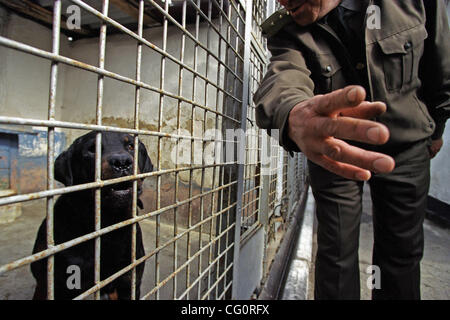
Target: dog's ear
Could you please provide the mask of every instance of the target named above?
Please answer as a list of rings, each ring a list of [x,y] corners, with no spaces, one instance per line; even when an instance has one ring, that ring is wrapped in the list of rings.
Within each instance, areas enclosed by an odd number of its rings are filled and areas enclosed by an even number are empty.
[[[149,156],[147,152],[147,150],[144,144],[140,141],[139,142],[139,154],[138,163],[140,171],[140,173],[152,172],[153,170],[153,165]]]
[[[54,171],[55,179],[60,182],[64,184],[65,186],[69,186],[73,185],[72,161],[73,149],[73,145],[70,148],[60,154],[55,161],[54,167]]]

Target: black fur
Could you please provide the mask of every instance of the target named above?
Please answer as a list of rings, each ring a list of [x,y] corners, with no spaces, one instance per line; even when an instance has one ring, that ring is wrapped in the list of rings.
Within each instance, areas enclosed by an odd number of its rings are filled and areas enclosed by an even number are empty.
[[[90,240],[55,254],[54,266],[54,288],[55,299],[72,299],[94,285],[94,240]],[[94,188],[61,195],[54,205],[54,236],[55,244],[59,244],[95,231]],[[68,186],[86,183],[95,181],[95,150],[96,132],[90,132],[74,141],[70,147],[58,156],[55,162],[55,179]],[[134,138],[128,134],[109,132],[103,132],[102,137],[101,175],[103,180],[133,175]],[[131,237],[132,225],[107,233],[101,237],[100,264],[101,281],[105,279],[131,263]],[[101,228],[132,218],[132,188],[133,182],[129,181],[101,188]],[[131,299],[131,272],[127,272],[100,290],[104,297],[123,299]],[[47,299],[47,261],[43,259],[31,264],[31,271],[37,282],[35,293],[33,299]],[[139,141],[138,173],[152,172],[153,166],[143,143]],[[79,266],[81,273],[81,289],[69,289],[66,282],[72,274],[67,270],[70,265]],[[45,218],[39,229],[32,253],[37,253],[47,248],[46,231],[46,221]],[[136,223],[136,260],[145,255],[140,226]],[[143,262],[136,267],[136,297],[140,297],[140,286],[144,268]],[[138,183],[138,197],[141,193],[142,178]],[[138,199],[138,204],[142,209],[142,202]]]

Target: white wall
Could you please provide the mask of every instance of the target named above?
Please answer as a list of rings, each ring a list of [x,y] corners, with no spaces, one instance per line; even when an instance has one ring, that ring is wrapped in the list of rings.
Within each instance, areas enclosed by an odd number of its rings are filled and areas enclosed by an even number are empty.
[[[50,61],[0,46],[0,115],[38,119],[47,119],[50,69],[51,65]],[[56,106],[56,120],[84,123],[95,123],[98,75],[60,63],[59,67]],[[135,86],[105,77],[104,83],[103,118],[103,125],[134,128]],[[52,50],[52,39],[51,30],[34,22],[10,13],[7,18],[0,20],[0,31],[6,37],[48,51]],[[105,69],[135,80],[137,41],[124,34],[107,35]],[[94,66],[98,66],[99,38],[94,38],[71,42],[62,34],[60,54]],[[193,76],[191,72],[184,71],[181,96],[216,110],[217,90],[209,85],[205,101],[205,81],[197,77],[195,94],[193,94]],[[216,128],[216,116],[208,112],[205,120],[202,108],[195,108],[194,120],[191,115],[192,105],[187,103],[181,103],[180,127],[190,133],[193,120],[194,136],[203,136],[203,126],[207,130]],[[158,131],[159,111],[159,94],[142,88],[141,92],[140,129]],[[160,88],[161,55],[144,46],[142,62],[142,81],[156,88]],[[178,99],[164,97],[161,131],[167,133],[177,133]],[[206,52],[202,49],[198,49],[197,64],[196,70],[216,84],[219,67],[215,58],[206,59]],[[166,59],[164,90],[178,96],[179,68],[177,64]],[[167,40],[167,53],[180,60],[182,32],[170,25]],[[163,139],[161,167],[166,169],[175,167],[170,155],[174,147],[175,140]],[[144,38],[161,48],[163,31],[161,27],[144,30]],[[184,62],[194,70],[194,42],[186,37]],[[209,48],[214,54],[224,60],[225,55],[224,44],[219,53],[219,38],[215,32],[211,32]],[[144,141],[152,159],[157,159],[157,137],[143,137]],[[67,144],[86,132],[80,130],[72,130],[58,129],[67,135]],[[199,41],[206,46],[207,40],[207,24],[200,24]],[[220,67],[219,85],[224,86],[224,68]],[[223,103],[220,93],[219,98],[218,111],[222,113]],[[182,180],[188,181],[190,172],[184,172],[181,176]],[[207,170],[205,182],[210,180],[212,171]],[[200,184],[201,174],[194,173],[196,182]],[[195,26],[188,26],[188,30],[195,36]],[[196,143],[196,147],[202,150],[202,143]],[[202,153],[194,152],[201,159]]]
[[[48,60],[44,59],[0,46],[0,59],[1,63],[0,74],[0,81],[1,85],[0,96],[0,114],[5,116],[22,117],[38,119],[47,119],[49,98],[50,68],[51,64]],[[51,30],[33,22],[13,14],[8,15],[5,13],[3,22],[2,35],[12,40],[19,41],[46,51],[51,51],[52,47]],[[59,107],[62,103],[63,97],[62,93],[64,89],[64,75],[65,67],[61,66],[59,70],[58,85],[58,93],[56,103]],[[61,53],[67,52],[68,43],[64,37],[61,38]],[[57,116],[61,113],[58,107],[56,111]]]
[[[95,123],[98,78],[96,74],[70,67],[65,72],[63,102],[61,106],[61,120],[74,122]],[[123,127],[134,128],[135,86],[112,79],[105,78],[104,82],[103,119],[103,124]],[[107,36],[107,42],[105,64],[105,69],[135,80],[137,46],[136,41],[125,34]],[[160,94],[146,89],[141,89],[141,103],[139,116],[140,122],[140,129],[158,131]],[[205,102],[205,82],[197,77],[195,94],[193,96],[193,74],[184,70],[182,91],[181,96],[213,109],[216,109],[216,90],[209,86],[208,93],[208,98]],[[142,81],[156,88],[160,88],[161,60],[161,55],[144,46],[143,52],[141,73]],[[67,53],[69,57],[95,66],[98,65],[98,38],[75,41],[70,47]],[[164,97],[161,132],[175,134],[177,130],[178,100],[172,98]],[[166,58],[164,90],[178,96],[179,76],[179,69],[178,65]],[[176,27],[169,27],[167,42],[167,52],[179,60],[182,34]],[[162,169],[175,168],[171,153],[175,145],[175,140],[163,139],[161,165]],[[192,116],[190,104],[182,103],[181,110],[180,127],[187,132],[191,131]],[[152,28],[144,31],[144,38],[162,48],[162,28]],[[194,136],[203,136],[204,112],[201,108],[197,108],[194,117]],[[187,39],[186,44],[184,61],[189,67],[194,68],[194,45],[192,41]],[[152,159],[157,159],[157,139],[153,137],[143,137],[144,142]],[[197,70],[201,75],[206,75],[206,55],[204,50],[198,50]],[[210,59],[208,70],[208,78],[215,83],[217,79],[217,63],[215,59]],[[208,113],[205,126],[206,130],[215,128],[215,118],[213,114]],[[211,37],[211,48],[218,57],[218,37]],[[206,44],[206,26],[201,26],[200,39],[201,43]],[[182,180],[187,182],[189,178],[189,172],[183,172],[180,176]],[[77,132],[71,132],[68,140],[72,140],[77,136]],[[201,176],[194,173],[195,181],[200,184]],[[207,171],[205,181],[209,181],[211,171]],[[202,143],[196,143],[196,147],[200,150],[201,157]],[[223,111],[220,103],[218,111]],[[224,82],[222,73],[220,81]],[[186,141],[185,146],[191,145]],[[190,31],[195,34],[191,26]]]

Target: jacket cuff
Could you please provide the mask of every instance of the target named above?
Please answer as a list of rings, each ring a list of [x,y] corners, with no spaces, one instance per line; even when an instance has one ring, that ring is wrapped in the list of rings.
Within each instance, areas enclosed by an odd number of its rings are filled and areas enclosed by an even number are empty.
[[[280,130],[279,144],[288,152],[301,152],[301,151],[294,141],[289,137],[288,132],[288,121],[289,115],[292,109],[298,104],[308,99],[303,98],[289,104],[285,104],[277,110],[276,120],[275,118],[276,125]]]

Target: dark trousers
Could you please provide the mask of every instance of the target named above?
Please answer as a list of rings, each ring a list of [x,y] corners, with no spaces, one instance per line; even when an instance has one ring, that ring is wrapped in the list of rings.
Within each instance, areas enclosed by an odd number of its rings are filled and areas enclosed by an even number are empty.
[[[396,168],[392,173],[375,175],[369,181],[373,206],[374,243],[373,248],[373,265],[379,267],[381,288],[372,290],[372,299],[420,299],[420,262],[422,258],[424,245],[423,224],[430,179],[430,163],[428,149],[428,141],[422,141],[401,149],[384,151],[395,158]],[[317,238],[318,246],[315,270],[315,299],[360,299],[360,279],[358,254],[360,219],[362,211],[362,197],[363,183],[345,179],[333,174],[310,162],[309,168],[312,191],[316,200],[316,214],[318,223]]]

